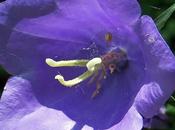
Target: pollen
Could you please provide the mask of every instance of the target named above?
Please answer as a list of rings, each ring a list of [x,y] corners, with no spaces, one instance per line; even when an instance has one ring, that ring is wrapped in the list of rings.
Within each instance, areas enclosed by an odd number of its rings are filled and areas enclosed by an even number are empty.
[[[105,70],[109,70],[111,74],[115,73],[116,72],[122,72],[122,70],[124,70],[128,65],[128,60],[126,51],[122,48],[119,48],[119,47],[107,53],[101,57],[102,59],[103,64],[105,68]]]

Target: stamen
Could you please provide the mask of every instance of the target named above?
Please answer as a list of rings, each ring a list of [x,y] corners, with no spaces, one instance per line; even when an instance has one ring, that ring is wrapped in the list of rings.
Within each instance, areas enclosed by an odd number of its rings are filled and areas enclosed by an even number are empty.
[[[87,71],[82,74],[79,76],[71,80],[65,81],[63,76],[61,75],[56,75],[55,78],[56,79],[63,85],[69,87],[71,87],[78,84],[83,81],[90,77],[95,73],[96,73],[101,66],[102,64],[102,59],[100,58],[94,58],[91,60],[75,60],[59,61],[55,61],[49,58],[47,58],[46,61],[47,64],[52,67],[61,67],[70,66],[68,67],[72,66],[87,67]]]

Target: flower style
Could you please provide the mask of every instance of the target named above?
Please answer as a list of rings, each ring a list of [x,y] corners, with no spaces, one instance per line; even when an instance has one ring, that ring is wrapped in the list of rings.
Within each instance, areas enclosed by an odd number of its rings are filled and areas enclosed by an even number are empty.
[[[8,0],[0,4],[0,44],[0,63],[10,74],[15,75],[6,84],[0,103],[0,127],[4,130],[29,130],[33,129],[38,130],[90,130],[95,129],[106,130],[128,130],[126,129],[139,130],[143,128],[143,118],[150,118],[156,114],[164,103],[169,97],[174,89],[175,63],[175,58],[166,43],[160,35],[155,26],[151,18],[147,16],[140,16],[140,8],[136,0],[91,0],[87,1],[81,0]],[[71,86],[69,88],[64,86]]]

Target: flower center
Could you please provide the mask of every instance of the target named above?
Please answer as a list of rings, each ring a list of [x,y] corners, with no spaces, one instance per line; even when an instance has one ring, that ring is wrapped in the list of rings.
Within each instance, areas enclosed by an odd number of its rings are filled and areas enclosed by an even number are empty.
[[[116,49],[109,52],[101,57],[102,61],[102,62],[104,65],[106,70],[109,70],[111,74],[115,72],[120,72],[127,67],[128,63],[128,60],[127,55],[125,50],[121,48],[116,48]]]
[[[52,60],[54,59],[46,58],[46,62],[49,66],[54,67],[76,67],[74,66],[82,67],[86,67],[87,69],[88,70],[79,76],[71,80],[65,81],[63,76],[61,75],[56,75],[55,78],[56,79],[64,86],[69,87],[75,86],[76,85],[91,77],[92,77],[90,81],[89,81],[90,83],[95,82],[96,82],[96,89],[92,95],[92,99],[93,98],[98,94],[101,87],[100,82],[102,80],[106,78],[107,76],[108,70],[110,73],[110,75],[116,73],[116,72],[120,72],[127,67],[128,63],[127,55],[123,48],[117,48],[113,50],[100,57],[97,57],[90,60],[85,59],[77,60],[70,60],[56,61]]]

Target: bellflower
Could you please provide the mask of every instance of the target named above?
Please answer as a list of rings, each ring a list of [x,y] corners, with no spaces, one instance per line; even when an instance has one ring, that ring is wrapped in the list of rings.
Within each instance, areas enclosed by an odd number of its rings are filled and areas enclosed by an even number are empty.
[[[0,128],[3,130],[93,130],[91,129],[100,130],[140,130],[143,126],[143,118],[151,118],[158,112],[160,108],[169,97],[174,89],[175,63],[175,58],[166,43],[160,35],[152,19],[148,16],[141,16],[140,8],[136,0],[38,0],[7,0],[0,4],[0,63],[13,77],[9,79],[5,87],[0,104]]]

